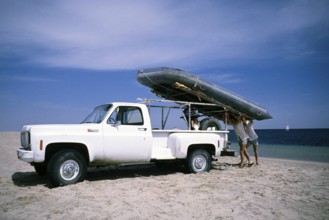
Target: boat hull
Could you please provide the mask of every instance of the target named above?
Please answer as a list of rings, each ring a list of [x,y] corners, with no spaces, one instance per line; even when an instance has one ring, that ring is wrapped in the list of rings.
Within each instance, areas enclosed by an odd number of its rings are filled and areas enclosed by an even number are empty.
[[[271,114],[264,108],[253,102],[216,85],[203,80],[198,76],[178,69],[166,68],[156,68],[154,69],[149,69],[139,70],[137,76],[137,80],[143,85],[151,88],[154,93],[163,98],[176,101],[199,102],[215,104],[219,106],[196,107],[199,111],[207,115],[223,120],[223,112],[230,112],[238,114],[244,114],[248,117],[258,120],[272,119]]]

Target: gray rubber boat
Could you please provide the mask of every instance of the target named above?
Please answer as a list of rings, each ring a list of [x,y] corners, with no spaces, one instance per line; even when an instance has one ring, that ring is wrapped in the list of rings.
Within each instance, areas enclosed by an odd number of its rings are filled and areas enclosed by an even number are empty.
[[[180,101],[195,102],[210,103],[218,105],[216,106],[194,106],[198,111],[202,113],[216,118],[222,120],[226,111],[238,115],[244,114],[249,118],[260,120],[271,119],[272,117],[270,113],[266,109],[251,101],[218,86],[201,79],[198,75],[192,74],[179,69],[165,68],[154,68],[152,69],[147,69],[139,70],[137,76],[137,80],[143,85],[151,88],[153,92],[159,96],[169,100]]]

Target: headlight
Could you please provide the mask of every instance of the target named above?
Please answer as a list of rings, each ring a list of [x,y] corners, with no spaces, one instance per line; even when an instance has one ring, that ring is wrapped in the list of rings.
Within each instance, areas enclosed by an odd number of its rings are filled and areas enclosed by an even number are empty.
[[[21,146],[25,149],[31,148],[30,147],[30,133],[28,132],[21,132]]]

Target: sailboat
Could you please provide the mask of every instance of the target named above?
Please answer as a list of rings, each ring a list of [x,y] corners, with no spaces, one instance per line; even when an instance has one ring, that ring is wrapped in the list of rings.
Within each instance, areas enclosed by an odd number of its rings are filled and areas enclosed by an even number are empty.
[[[289,131],[290,128],[288,123],[286,123],[285,128],[286,131]]]

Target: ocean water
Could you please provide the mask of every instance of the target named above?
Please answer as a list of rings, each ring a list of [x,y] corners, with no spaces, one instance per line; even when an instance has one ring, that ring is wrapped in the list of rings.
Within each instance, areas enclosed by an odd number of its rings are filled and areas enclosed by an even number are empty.
[[[259,137],[259,157],[265,157],[298,160],[302,160],[329,163],[329,129],[291,129],[287,131],[283,129],[257,129],[255,130]],[[234,131],[230,131],[229,138],[232,142],[231,147],[232,150],[239,150],[239,145],[238,147],[236,136]],[[250,155],[253,156],[253,149],[251,145],[248,150]]]

